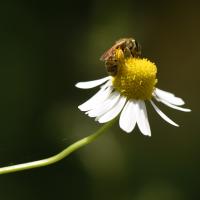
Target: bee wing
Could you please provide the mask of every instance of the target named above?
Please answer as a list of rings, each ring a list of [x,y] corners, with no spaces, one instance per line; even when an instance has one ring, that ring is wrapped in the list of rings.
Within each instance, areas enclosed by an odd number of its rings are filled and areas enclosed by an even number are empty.
[[[123,45],[127,39],[128,38],[122,38],[118,40],[117,40],[113,46],[105,52],[104,53],[100,58],[101,61],[105,61],[109,59],[114,56],[114,52],[115,50]]]
[[[112,46],[111,48],[104,52],[102,56],[100,58],[101,61],[105,61],[109,59],[109,57],[111,57],[113,53],[114,50]]]

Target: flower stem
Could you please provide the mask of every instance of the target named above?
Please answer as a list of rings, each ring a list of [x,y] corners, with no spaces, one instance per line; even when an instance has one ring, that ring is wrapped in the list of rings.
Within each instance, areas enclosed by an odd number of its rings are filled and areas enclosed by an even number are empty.
[[[4,167],[0,168],[0,174],[12,173],[29,169],[37,168],[53,164],[63,159],[69,155],[73,152],[82,147],[94,141],[108,129],[111,127],[115,120],[115,119],[111,121],[102,126],[102,127],[93,134],[90,135],[74,143],[59,153],[55,155],[48,158],[36,161],[20,164]]]

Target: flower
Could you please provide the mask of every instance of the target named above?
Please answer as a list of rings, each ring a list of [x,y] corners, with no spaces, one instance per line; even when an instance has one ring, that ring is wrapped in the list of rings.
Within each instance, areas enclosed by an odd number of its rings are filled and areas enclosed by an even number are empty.
[[[124,58],[122,50],[118,49],[116,51],[116,57],[119,62],[118,67],[117,76],[108,76],[104,78],[97,80],[86,82],[80,82],[76,84],[76,87],[83,89],[88,89],[96,87],[101,85],[100,90],[92,97],[87,101],[78,107],[82,111],[86,112],[89,117],[95,117],[95,121],[98,121],[100,123],[105,123],[111,120],[120,115],[119,120],[119,124],[121,129],[128,133],[132,132],[136,125],[136,122],[140,130],[143,135],[151,136],[151,132],[146,108],[145,101],[150,101],[150,102],[157,113],[166,121],[171,124],[175,126],[179,126],[162,112],[155,104],[152,99],[154,99],[174,109],[186,112],[190,112],[190,109],[179,107],[184,105],[184,101],[180,98],[171,93],[162,90],[155,87],[157,81],[156,77],[157,69],[155,64],[144,58]]]

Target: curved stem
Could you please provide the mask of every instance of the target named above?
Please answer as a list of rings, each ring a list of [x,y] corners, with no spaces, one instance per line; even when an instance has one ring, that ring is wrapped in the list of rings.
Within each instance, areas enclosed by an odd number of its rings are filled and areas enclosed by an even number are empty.
[[[55,155],[48,158],[36,161],[20,164],[4,167],[0,168],[0,174],[12,173],[14,172],[21,171],[29,169],[37,168],[53,164],[63,159],[70,154],[80,148],[94,141],[95,140],[103,133],[109,128],[110,128],[113,123],[114,123],[115,119],[111,121],[102,126],[102,127],[93,134],[86,137],[74,143],[59,153]]]

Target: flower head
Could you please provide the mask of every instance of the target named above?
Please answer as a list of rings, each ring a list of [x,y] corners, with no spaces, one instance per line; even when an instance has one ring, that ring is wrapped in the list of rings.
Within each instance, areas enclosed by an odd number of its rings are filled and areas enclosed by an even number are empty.
[[[150,101],[153,107],[160,116],[166,121],[175,126],[179,126],[165,115],[155,104],[151,99],[154,99],[172,108],[182,111],[187,112],[191,111],[190,109],[179,107],[184,105],[184,101],[173,94],[159,89],[155,87],[157,81],[156,77],[157,69],[155,64],[144,58],[125,57],[123,52],[120,48],[115,50],[115,57],[118,62],[117,66],[118,68],[116,76],[109,76],[98,80],[86,82],[80,82],[76,84],[76,87],[83,89],[87,89],[102,85],[97,93],[87,101],[78,107],[80,110],[85,112],[90,117],[95,117],[95,120],[101,123],[105,123],[115,118],[120,114],[119,123],[121,129],[128,133],[132,132],[136,124],[137,124],[141,132],[145,135],[151,136],[151,132],[145,103],[146,100]]]
[[[121,49],[117,49],[116,52],[119,61],[118,66],[118,71],[117,75],[112,78],[112,82],[113,86],[121,95],[125,96],[130,99],[139,99],[144,100],[151,99],[155,84],[157,83],[156,75],[157,71],[156,65],[148,60],[147,59],[133,58],[133,57],[125,59],[124,58],[123,54]]]

